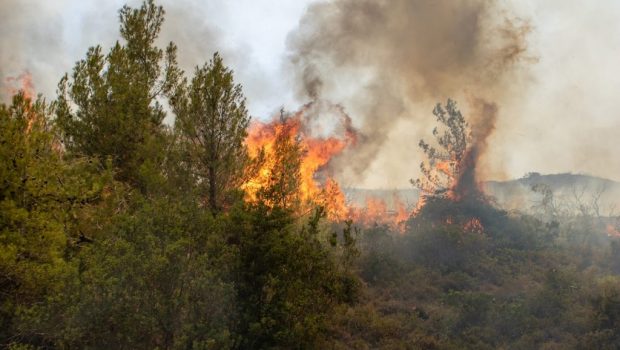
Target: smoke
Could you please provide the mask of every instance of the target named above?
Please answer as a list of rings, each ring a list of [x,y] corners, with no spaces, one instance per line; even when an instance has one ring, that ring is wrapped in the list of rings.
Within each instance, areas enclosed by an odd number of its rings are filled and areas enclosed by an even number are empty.
[[[419,151],[410,149],[421,137],[432,130],[434,119],[430,112],[434,104],[449,97],[460,98],[473,95],[475,101],[482,99],[500,104],[504,96],[505,87],[529,60],[526,38],[531,29],[527,22],[511,17],[508,9],[502,8],[497,1],[407,0],[382,1],[370,0],[338,0],[311,5],[301,20],[298,28],[289,37],[288,44],[291,68],[297,79],[297,92],[300,98],[311,99],[323,98],[341,101],[354,116],[365,141],[342,157],[336,166],[342,169],[343,177],[355,177],[362,182],[378,170],[386,175],[394,171],[404,171],[397,167],[377,169],[376,163],[388,165],[407,163],[408,158],[417,164]],[[485,123],[493,121],[482,118],[479,123],[473,123],[475,135],[486,138],[491,130]]]
[[[488,146],[488,139],[495,129],[498,113],[498,108],[496,104],[479,98],[475,98],[469,103],[472,107],[471,130],[471,143],[468,147],[461,165],[458,167],[460,172],[457,176],[455,187],[453,190],[457,198],[461,198],[477,196],[481,190],[481,183],[477,169],[480,157],[484,154]]]
[[[16,87],[15,81],[28,71],[39,73],[49,72],[49,62],[58,60],[58,54],[52,49],[58,46],[61,39],[53,35],[61,26],[60,21],[50,20],[44,15],[48,10],[53,12],[53,7],[46,4],[37,7],[33,1],[5,0],[0,3],[0,31],[2,35],[0,39],[0,99],[6,100]],[[38,50],[48,51],[48,61],[33,60],[32,58]],[[64,1],[57,1],[61,6]]]
[[[417,146],[418,139],[429,139],[435,121],[431,113],[434,104],[453,97],[469,120],[474,117],[472,102],[477,97],[496,104],[500,113],[486,150],[478,160],[478,172],[483,179],[503,179],[519,177],[528,172],[554,173],[570,171],[594,174],[618,180],[620,172],[616,140],[620,125],[614,96],[620,87],[620,75],[614,73],[620,46],[613,38],[620,36],[620,3],[612,1],[588,2],[574,0],[524,1],[476,0],[334,0],[312,4],[299,19],[308,1],[250,0],[224,1],[158,0],[166,11],[160,46],[171,40],[179,46],[179,62],[188,75],[218,50],[235,72],[235,79],[243,85],[253,117],[267,117],[284,105],[288,110],[316,98],[342,105],[364,135],[358,135],[357,146],[332,164],[342,184],[369,187],[403,187],[416,173],[422,154]],[[4,100],[23,72],[30,72],[36,91],[53,100],[59,78],[84,56],[89,46],[101,44],[105,52],[118,38],[118,10],[123,4],[138,7],[142,0],[2,0],[0,10],[0,100]],[[287,64],[281,69],[285,49]],[[531,65],[533,55],[540,60]],[[292,29],[285,46],[285,36]],[[529,21],[536,26],[532,33]]]
[[[17,78],[25,72],[30,72],[37,93],[41,93],[49,99],[55,98],[57,85],[63,74],[72,70],[75,62],[83,58],[90,46],[101,45],[104,53],[120,38],[118,16],[119,9],[126,4],[134,9],[140,7],[143,0],[113,0],[109,1],[77,0],[1,0],[0,5],[0,30],[3,34],[0,40],[0,101],[7,101],[14,86],[13,82],[7,83],[6,78]],[[276,9],[276,2],[255,4],[250,1],[230,3],[224,0],[205,1],[195,0],[157,0],[156,5],[164,6],[165,18],[157,45],[163,48],[172,40],[177,46],[179,66],[191,77],[195,66],[200,66],[210,59],[215,51],[219,51],[226,63],[234,69],[236,80],[243,83],[245,92],[250,98],[248,102],[254,112],[269,113],[278,107],[282,100],[274,101],[280,87],[274,73],[256,57],[254,45],[270,49],[278,44],[284,47],[283,43],[286,30],[282,30],[281,37],[268,33],[253,36],[250,41],[239,40],[245,33],[237,21],[249,13],[239,13],[244,6],[251,13],[274,12],[276,17],[284,17],[277,11],[283,9],[293,11],[294,5],[281,5]],[[267,109],[261,105],[265,100],[271,105]],[[278,26],[283,26],[290,22],[282,21]],[[265,21],[273,21],[271,17],[265,16]],[[252,12],[262,6],[266,8]],[[294,18],[289,26],[294,26]]]

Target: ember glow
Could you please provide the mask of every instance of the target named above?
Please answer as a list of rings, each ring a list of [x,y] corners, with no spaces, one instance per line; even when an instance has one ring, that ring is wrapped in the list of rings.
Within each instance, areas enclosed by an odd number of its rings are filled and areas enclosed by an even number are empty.
[[[606,227],[606,231],[608,236],[613,237],[620,237],[620,229],[617,227],[611,224],[608,224]]]
[[[478,218],[472,218],[465,222],[466,223],[462,226],[465,232],[476,233],[480,234],[484,233],[484,227]]]

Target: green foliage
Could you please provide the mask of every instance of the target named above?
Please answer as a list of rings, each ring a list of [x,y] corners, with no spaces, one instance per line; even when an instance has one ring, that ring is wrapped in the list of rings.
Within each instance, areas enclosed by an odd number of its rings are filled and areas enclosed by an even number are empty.
[[[225,245],[222,223],[213,220],[212,216],[191,203],[166,199],[146,200],[138,196],[132,200],[128,211],[115,217],[115,221],[102,228],[102,236],[93,244],[86,247],[72,261],[73,271],[65,276],[63,293],[50,296],[47,307],[34,310],[24,322],[32,329],[44,330],[55,343],[70,347],[99,349],[120,348],[148,349],[157,348],[230,348],[233,339],[230,331],[234,318],[234,290],[229,271],[234,255],[234,249]]]
[[[6,339],[8,332],[14,331],[13,319],[15,314],[40,300],[45,295],[58,292],[62,287],[57,278],[68,268],[66,258],[74,247],[86,239],[78,228],[77,218],[84,208],[98,199],[106,182],[106,173],[93,175],[87,171],[93,168],[92,162],[87,159],[63,159],[59,144],[49,126],[48,113],[50,108],[40,99],[33,102],[20,92],[15,96],[10,106],[0,105],[0,239],[0,339]]]
[[[240,223],[239,252],[239,263],[237,275],[238,300],[240,308],[239,342],[237,346],[241,348],[270,348],[313,347],[325,331],[326,324],[335,306],[345,301],[353,301],[357,286],[352,277],[336,267],[330,256],[329,251],[320,240],[318,221],[323,217],[323,210],[318,210],[300,230],[296,228],[290,211],[280,208],[270,208],[259,204],[240,216],[233,217],[233,221]]]
[[[152,0],[147,0],[138,10],[124,6],[120,12],[122,44],[118,41],[105,57],[100,46],[89,48],[85,58],[77,63],[70,78],[66,75],[59,84],[59,94],[56,106],[57,123],[63,133],[63,140],[67,148],[74,153],[98,157],[103,161],[110,156],[117,170],[116,178],[146,190],[147,185],[155,188],[158,184],[150,184],[148,174],[156,171],[163,157],[162,122],[166,114],[158,98],[170,96],[176,88],[181,73],[176,65],[176,47],[171,43],[165,51],[154,46],[163,22],[164,10],[155,6]]]
[[[211,61],[200,68],[196,68],[195,74],[189,87],[182,85],[178,88],[172,102],[177,117],[176,126],[181,135],[181,141],[186,153],[187,169],[193,176],[196,182],[203,190],[208,205],[213,212],[219,211],[223,205],[231,203],[225,196],[240,186],[247,163],[247,153],[244,143],[246,132],[250,119],[246,108],[241,86],[234,84],[232,71],[225,66],[221,57],[216,52]]]
[[[286,129],[295,127],[292,123],[287,123],[285,118],[284,111],[281,111],[281,128],[276,135],[274,143],[273,159],[269,160],[273,165],[268,181],[259,191],[257,195],[258,199],[269,206],[283,208],[295,211],[299,208],[301,199],[299,198],[300,174],[301,157],[304,152],[299,140],[290,136],[295,134]],[[260,153],[255,161],[259,164],[265,161],[263,153]]]

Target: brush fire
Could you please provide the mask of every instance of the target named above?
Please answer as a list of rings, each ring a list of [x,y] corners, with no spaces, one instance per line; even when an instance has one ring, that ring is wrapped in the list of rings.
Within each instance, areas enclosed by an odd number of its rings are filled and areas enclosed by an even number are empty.
[[[113,13],[109,2],[89,0],[2,0],[0,53],[0,345],[9,349],[200,349],[620,349],[620,163],[617,156],[619,127],[613,90],[620,90],[620,79],[613,80],[620,35],[620,1],[580,2],[553,1],[443,0],[164,1],[132,0]],[[116,21],[118,31],[105,26]]]
[[[251,202],[256,201],[260,191],[269,185],[281,160],[278,155],[277,142],[283,139],[293,144],[297,144],[301,151],[301,162],[299,166],[300,180],[296,196],[302,204],[302,212],[313,206],[322,206],[330,220],[337,221],[352,220],[363,226],[386,225],[394,229],[402,229],[412,210],[406,206],[399,196],[395,194],[390,208],[383,198],[367,197],[363,207],[355,205],[348,201],[344,192],[332,173],[332,161],[346,150],[356,146],[359,133],[351,124],[351,119],[340,105],[316,101],[307,104],[294,114],[281,116],[268,122],[256,121],[250,126],[246,142],[250,156],[254,158],[262,158],[259,167],[251,178],[242,186],[246,193],[246,199]],[[326,126],[331,130],[325,135],[325,126],[317,124],[326,113],[335,121],[334,125]]]
[[[281,162],[286,161],[279,152],[278,143],[284,141],[298,146],[301,152],[299,168],[299,183],[294,196],[302,204],[298,211],[307,213],[314,206],[320,206],[324,208],[329,219],[336,222],[350,220],[363,227],[371,227],[375,225],[385,225],[396,231],[404,232],[407,220],[422,213],[428,197],[438,197],[456,203],[474,198],[483,199],[483,195],[475,175],[475,165],[485,141],[490,132],[470,133],[468,125],[453,101],[449,101],[444,111],[439,104],[434,112],[440,123],[448,127],[443,136],[439,138],[439,144],[445,151],[438,150],[421,141],[420,145],[431,157],[420,165],[425,178],[413,182],[422,191],[415,206],[408,205],[395,193],[389,206],[383,198],[367,196],[363,206],[350,201],[334,176],[333,161],[348,150],[356,147],[361,133],[351,124],[351,119],[341,106],[320,101],[314,101],[305,105],[298,111],[287,116],[283,111],[279,117],[267,122],[256,121],[251,124],[246,141],[250,156],[260,164],[243,186],[248,202],[256,202],[261,191],[270,186],[275,177]],[[482,233],[485,229],[478,217],[468,217],[458,221],[464,232]],[[494,120],[496,111],[492,105],[485,105],[486,120]],[[335,121],[327,133],[320,122],[327,119]],[[448,225],[457,223],[450,215],[441,219]],[[433,133],[437,136],[437,128]]]
[[[300,205],[297,209],[300,214],[309,213],[316,205],[324,208],[327,218],[335,223],[349,220],[362,227],[385,226],[397,232],[404,232],[408,220],[417,216],[423,211],[429,197],[437,196],[455,203],[475,197],[479,199],[484,197],[475,176],[475,164],[491,128],[481,134],[482,138],[474,136],[482,133],[470,133],[469,126],[452,101],[448,102],[446,112],[439,105],[434,112],[440,123],[453,126],[440,139],[439,144],[451,145],[440,152],[422,141],[419,146],[426,152],[434,155],[420,165],[425,178],[412,182],[419,188],[421,193],[415,205],[406,204],[398,194],[394,193],[389,204],[384,198],[367,196],[362,205],[351,201],[334,176],[333,160],[358,145],[361,132],[353,126],[351,118],[340,105],[318,100],[306,104],[292,114],[282,113],[268,121],[255,121],[250,125],[245,142],[249,155],[254,161],[250,167],[255,167],[241,187],[248,202],[258,202],[261,191],[272,185],[278,176],[277,169],[284,162],[279,143],[284,142],[297,147],[300,152],[299,180],[293,196]],[[17,77],[9,77],[5,81],[11,95],[21,91],[25,98],[32,100],[35,94],[31,74],[25,72]],[[459,224],[464,232],[483,233],[485,229],[478,217],[468,217],[458,221],[450,214],[438,220],[447,225]],[[494,120],[496,111],[493,105],[485,105],[483,110],[487,121]],[[611,225],[607,232],[618,234]],[[331,120],[331,125],[324,125],[326,120]],[[437,137],[437,128],[432,132]]]

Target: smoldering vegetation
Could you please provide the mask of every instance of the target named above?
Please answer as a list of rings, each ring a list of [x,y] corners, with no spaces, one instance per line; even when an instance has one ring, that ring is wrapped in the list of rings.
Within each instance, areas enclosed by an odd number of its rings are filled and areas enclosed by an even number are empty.
[[[380,226],[365,230],[359,237],[361,252],[358,268],[367,290],[364,301],[336,318],[335,335],[342,348],[411,348],[430,349],[561,348],[580,349],[599,348],[618,344],[617,332],[613,330],[619,294],[618,247],[620,243],[617,231],[608,231],[609,227],[617,227],[618,219],[579,214],[550,219],[544,215],[511,214],[474,201],[448,202],[439,198],[428,201],[419,214],[408,222],[408,229],[400,236]]]

